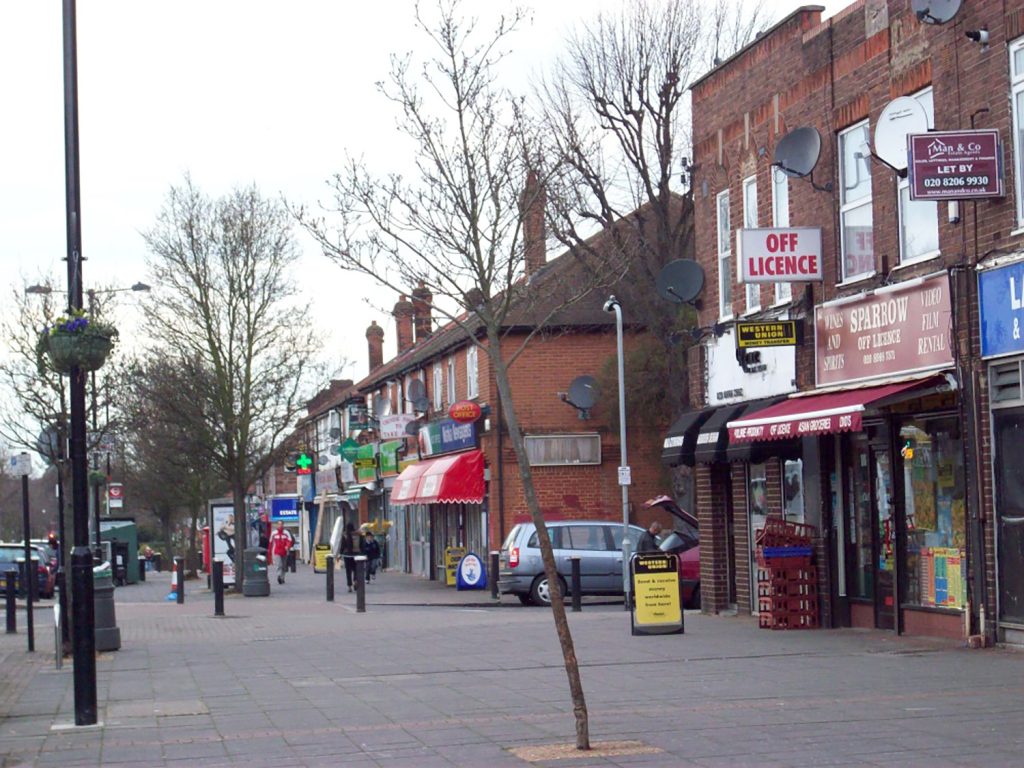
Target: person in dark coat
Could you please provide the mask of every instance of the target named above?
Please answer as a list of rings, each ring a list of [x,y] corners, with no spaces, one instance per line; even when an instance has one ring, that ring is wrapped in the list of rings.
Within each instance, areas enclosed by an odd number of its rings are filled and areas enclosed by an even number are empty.
[[[360,555],[365,555],[363,537],[356,531],[352,522],[346,523],[340,546],[340,553],[344,561],[348,591],[353,591],[353,585],[357,564],[355,558]]]
[[[640,537],[637,546],[637,553],[650,553],[660,551],[658,546],[657,537],[662,532],[662,527],[659,521],[653,521],[645,532]]]
[[[380,565],[381,555],[380,544],[376,539],[372,531],[367,530],[364,539],[364,544],[367,561],[367,581],[373,580]]]

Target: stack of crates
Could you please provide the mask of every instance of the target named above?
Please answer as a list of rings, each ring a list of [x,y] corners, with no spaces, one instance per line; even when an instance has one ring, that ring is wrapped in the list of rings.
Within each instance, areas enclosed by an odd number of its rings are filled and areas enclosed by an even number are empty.
[[[758,595],[759,627],[774,629],[806,629],[818,627],[817,570],[813,563],[813,539],[816,531],[813,526],[786,521],[780,518],[768,517],[764,528],[758,531],[755,539],[758,568]]]

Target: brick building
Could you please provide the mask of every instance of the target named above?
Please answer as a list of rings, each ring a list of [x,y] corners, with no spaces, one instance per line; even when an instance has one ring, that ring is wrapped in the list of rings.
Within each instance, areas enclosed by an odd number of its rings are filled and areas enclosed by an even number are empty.
[[[698,317],[707,334],[691,362],[691,407],[667,434],[663,461],[694,465],[702,540],[702,596],[705,611],[757,610],[752,537],[768,513],[815,525],[821,620],[827,626],[878,627],[901,632],[1017,641],[1024,626],[1023,484],[1015,468],[1023,426],[1020,322],[1024,221],[1020,174],[1024,125],[1024,8],[1008,2],[971,2],[946,23],[916,14],[908,0],[860,0],[827,20],[818,6],[801,7],[692,85],[696,258],[707,275]],[[800,338],[795,346],[736,348],[740,322],[787,322]],[[984,173],[969,177],[935,161],[959,151],[974,152]],[[893,150],[913,172],[906,178],[876,156]],[[924,136],[911,157],[904,149],[907,132]],[[800,264],[775,257],[810,254],[819,262]],[[974,198],[943,189],[974,185]],[[989,149],[1002,153],[998,168]]]

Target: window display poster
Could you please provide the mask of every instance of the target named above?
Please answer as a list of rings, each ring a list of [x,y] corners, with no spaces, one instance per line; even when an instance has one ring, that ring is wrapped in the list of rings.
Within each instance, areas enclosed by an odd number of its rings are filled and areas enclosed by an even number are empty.
[[[235,581],[235,526],[234,509],[232,505],[211,505],[211,528],[212,558],[223,562],[223,579],[225,585],[233,585]]]
[[[804,499],[802,475],[802,459],[784,461],[784,483],[785,519],[800,523],[804,523]]]
[[[926,547],[921,549],[919,573],[922,605],[949,608],[963,608],[965,604],[966,588],[964,577],[962,551],[956,548],[937,547],[931,548]]]

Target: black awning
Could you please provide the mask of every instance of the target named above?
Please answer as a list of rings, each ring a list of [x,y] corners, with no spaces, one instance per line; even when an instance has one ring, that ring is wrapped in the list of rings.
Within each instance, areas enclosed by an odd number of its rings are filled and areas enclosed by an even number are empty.
[[[745,409],[748,403],[736,403],[717,408],[702,426],[697,436],[694,454],[695,463],[713,463],[726,460],[726,448],[728,444],[728,430],[726,425]]]
[[[694,462],[694,450],[699,429],[714,412],[714,409],[703,409],[685,412],[675,421],[667,433],[663,443],[663,450],[661,456],[662,464],[669,466],[676,466],[680,465],[693,466]]]
[[[725,451],[725,461],[745,461],[749,463],[760,463],[766,459],[774,457],[781,458],[797,458],[801,455],[799,439],[794,440],[774,441],[778,444],[773,445],[762,442],[746,442],[742,443],[728,442]],[[743,404],[743,409],[729,420],[740,419],[750,417],[757,412],[788,399],[786,395],[752,401]]]

